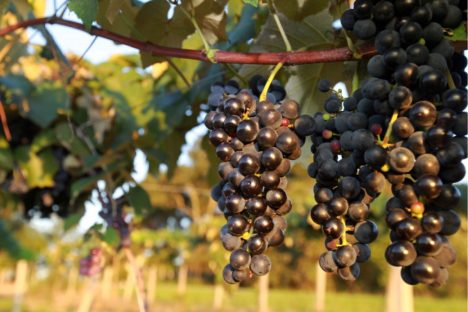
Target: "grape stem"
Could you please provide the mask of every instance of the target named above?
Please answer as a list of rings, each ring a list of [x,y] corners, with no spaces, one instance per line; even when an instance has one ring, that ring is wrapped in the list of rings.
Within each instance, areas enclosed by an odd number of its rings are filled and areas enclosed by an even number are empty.
[[[450,90],[451,89],[455,89],[456,87],[455,83],[454,82],[453,78],[449,70],[447,69],[445,73]]]
[[[284,64],[285,63],[281,62],[277,64],[276,65],[273,69],[265,85],[259,98],[260,103],[261,102],[266,100],[267,98],[267,93],[270,86],[276,75]]]
[[[179,6],[179,7],[187,18],[191,21],[196,31],[199,35],[201,39],[204,46],[205,51],[208,58],[212,63],[216,63],[216,61],[214,58],[214,52],[212,48],[210,46],[198,24],[193,14],[190,14],[183,6]]]
[[[286,48],[286,51],[290,52],[291,50],[292,52],[292,47],[287,37],[276,10],[273,0],[268,0],[268,4],[270,12],[276,24],[281,36]]]
[[[340,236],[340,244],[337,246],[347,246],[348,244],[348,242],[346,236],[346,222],[344,217],[343,215],[340,219],[340,220],[344,227],[344,229],[341,235]]]
[[[394,123],[398,117],[398,110],[394,110],[386,131],[385,135],[381,144],[383,148],[386,148],[390,146],[389,141],[391,137],[392,133],[392,127]]]

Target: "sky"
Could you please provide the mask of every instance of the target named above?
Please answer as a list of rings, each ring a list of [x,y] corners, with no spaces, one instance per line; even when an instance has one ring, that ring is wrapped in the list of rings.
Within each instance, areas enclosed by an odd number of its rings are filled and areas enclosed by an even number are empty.
[[[123,45],[115,45],[112,41],[98,37],[93,44],[94,37],[84,32],[63,26],[57,25],[48,25],[46,26],[53,36],[64,53],[73,53],[81,56],[86,51],[84,58],[93,63],[98,63],[106,61],[112,54],[137,54],[139,50]],[[198,138],[206,134],[205,126],[201,125],[188,132],[186,138],[187,143],[182,149],[182,154],[178,161],[178,165],[189,165],[191,161],[188,153]],[[100,208],[98,203],[94,200],[86,204],[86,213],[80,224],[80,229],[84,230],[94,223],[98,219],[97,214]],[[132,175],[137,182],[143,181],[147,175],[148,167],[144,154],[138,151],[135,161],[135,166],[136,172]],[[47,0],[46,12],[46,16],[53,15],[56,7],[59,7],[66,1],[62,0]],[[75,14],[67,10],[64,15],[64,18],[75,21],[80,22]],[[39,36],[33,36],[32,43],[43,44],[46,42]],[[463,164],[468,165],[468,160],[465,160]],[[35,32],[30,30],[30,35]],[[464,182],[468,181],[466,176]]]

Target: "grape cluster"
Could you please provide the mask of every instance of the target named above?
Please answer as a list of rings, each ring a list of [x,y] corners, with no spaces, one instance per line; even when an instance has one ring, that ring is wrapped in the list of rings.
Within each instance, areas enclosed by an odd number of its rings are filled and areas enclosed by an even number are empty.
[[[371,161],[366,161],[364,154],[374,143],[374,135],[367,127],[367,115],[351,110],[341,110],[343,100],[340,94],[335,93],[326,101],[325,108],[328,113],[318,113],[314,114],[315,130],[312,136],[312,151],[314,155],[314,162],[309,165],[308,174],[315,179],[314,194],[317,203],[310,211],[311,220],[320,225],[326,238],[325,245],[328,251],[321,254],[319,262],[321,268],[327,272],[337,272],[342,279],[349,280],[355,280],[360,274],[360,263],[367,261],[371,255],[369,244],[377,238],[378,234],[377,225],[368,218],[370,211],[370,203],[383,190],[385,178],[382,173],[369,166]],[[322,82],[320,88],[325,92],[330,89],[328,82]]]
[[[72,176],[66,169],[64,165],[65,159],[71,154],[67,149],[59,145],[50,146],[50,151],[59,167],[54,176],[54,185],[51,187],[29,187],[24,180],[16,178],[14,174],[9,173],[7,179],[1,183],[3,188],[7,189],[11,193],[18,195],[24,208],[24,217],[31,218],[37,215],[41,217],[49,217],[54,213],[62,217],[68,216],[73,207],[70,204],[70,186],[72,183]],[[11,139],[9,142],[9,148],[13,151],[35,143],[33,142],[40,137],[41,128],[28,119],[9,111],[9,126],[11,133]],[[0,100],[4,97],[0,92]],[[10,106],[16,107],[14,103]]]
[[[223,273],[225,281],[232,284],[244,281],[255,275],[259,276],[269,273],[271,266],[270,259],[264,254],[268,247],[278,247],[283,241],[287,223],[283,216],[291,210],[292,206],[285,191],[287,180],[286,176],[290,169],[290,161],[299,158],[304,138],[313,126],[313,119],[306,115],[299,116],[299,106],[297,102],[287,99],[285,90],[277,81],[273,81],[264,101],[258,99],[267,82],[263,77],[255,76],[250,80],[250,89],[240,89],[236,81],[213,85],[207,103],[210,108],[204,123],[209,130],[209,140],[216,148],[216,155],[221,161],[217,170],[222,181],[213,188],[212,196],[228,222],[221,230],[222,243],[226,250],[231,251],[229,264],[225,266]]]
[[[103,253],[101,248],[95,247],[97,248],[92,248],[89,253],[86,257],[80,260],[80,270],[79,268],[80,275],[85,276],[93,276],[101,272],[102,268],[103,257]]]
[[[453,185],[465,176],[465,168],[461,162],[467,156],[466,81],[464,70],[466,60],[463,55],[455,53],[450,41],[443,37],[448,28],[457,28],[463,18],[457,1],[438,0],[428,1],[403,0],[387,1],[356,0],[354,8],[342,14],[341,22],[344,28],[363,40],[373,39],[377,54],[368,61],[367,68],[370,77],[348,98],[343,98],[340,92],[332,91],[330,82],[322,81],[318,86],[322,92],[332,92],[323,105],[326,113],[316,113],[313,118],[315,128],[312,135],[314,162],[308,167],[309,175],[317,180],[314,190],[317,203],[311,210],[311,219],[322,226],[328,251],[320,256],[320,265],[327,272],[337,272],[344,280],[354,280],[360,275],[359,263],[366,261],[370,255],[368,244],[377,237],[377,225],[367,219],[371,202],[383,191],[387,181],[391,182],[393,195],[386,205],[386,222],[390,229],[391,245],[386,249],[385,258],[391,265],[400,266],[402,279],[409,284],[423,283],[435,286],[443,285],[448,279],[447,267],[455,262],[455,253],[446,236],[456,233],[460,226],[460,220],[454,209],[460,200],[460,191]]]

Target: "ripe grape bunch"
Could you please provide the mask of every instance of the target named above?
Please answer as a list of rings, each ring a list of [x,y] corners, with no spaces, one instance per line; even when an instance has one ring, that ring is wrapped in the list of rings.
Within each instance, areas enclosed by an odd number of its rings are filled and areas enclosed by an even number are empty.
[[[91,249],[88,255],[84,258],[80,260],[80,275],[85,276],[93,276],[101,272],[102,268],[103,256],[103,252],[101,248],[96,247]]]
[[[210,130],[209,140],[216,148],[216,155],[221,161],[217,170],[222,181],[213,188],[212,196],[217,202],[218,207],[223,213],[228,223],[221,228],[221,239],[226,250],[231,251],[230,262],[224,267],[223,276],[226,282],[232,284],[244,281],[255,275],[259,276],[267,274],[271,268],[271,260],[264,254],[268,247],[277,247],[284,241],[284,232],[287,225],[284,216],[293,208],[285,191],[287,180],[286,176],[290,169],[290,161],[299,158],[304,137],[311,134],[313,119],[307,115],[299,116],[299,106],[297,102],[287,99],[285,89],[276,81],[272,82],[271,87],[267,87],[267,82],[263,77],[255,76],[250,80],[250,89],[241,89],[235,81],[213,85],[208,100],[209,111],[205,119],[205,125]],[[264,89],[269,90],[264,100],[261,93]]]
[[[457,232],[460,226],[459,216],[454,210],[460,199],[460,191],[453,185],[465,176],[465,168],[461,162],[467,155],[466,75],[464,71],[466,60],[462,54],[458,54],[444,35],[462,23],[463,15],[457,1],[438,0],[426,1],[406,0],[384,1],[357,0],[353,8],[346,11],[341,18],[342,27],[360,40],[373,40],[377,53],[368,62],[367,69],[370,76],[349,98],[344,99],[339,92],[333,91],[328,81],[320,81],[319,90],[332,93],[323,104],[326,112],[313,115],[315,128],[312,134],[314,161],[308,168],[310,176],[317,180],[314,190],[317,203],[311,210],[311,220],[321,225],[326,238],[327,251],[320,256],[320,265],[327,272],[337,272],[344,280],[354,280],[359,276],[360,264],[370,257],[369,245],[377,236],[377,225],[369,220],[370,204],[384,189],[387,180],[391,183],[393,196],[386,204],[386,222],[390,229],[391,243],[386,250],[385,257],[389,264],[401,267],[401,277],[407,283],[413,285],[420,283],[436,286],[446,284],[448,277],[447,268],[455,262],[455,252],[446,237]]]

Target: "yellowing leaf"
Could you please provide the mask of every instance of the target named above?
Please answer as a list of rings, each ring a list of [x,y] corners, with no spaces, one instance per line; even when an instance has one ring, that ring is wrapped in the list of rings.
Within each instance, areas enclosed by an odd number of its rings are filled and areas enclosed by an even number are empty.
[[[156,79],[160,78],[167,70],[169,66],[169,63],[167,62],[163,62],[161,63],[157,63],[153,65],[152,64],[152,69],[151,73],[153,78]]]
[[[28,0],[28,1],[33,8],[34,15],[37,16],[44,16],[46,8],[46,1],[44,0]]]
[[[98,5],[97,0],[68,0],[68,8],[72,11],[76,13],[78,17],[82,20],[84,25],[89,29],[94,21],[96,20]]]
[[[30,188],[39,187],[54,187],[54,176],[59,168],[59,166],[51,150],[47,150],[43,152],[36,154],[31,151],[29,146],[20,146],[15,150],[14,154],[23,175],[27,183]]]
[[[244,3],[249,4],[255,7],[258,7],[259,3],[259,0],[243,0]]]

